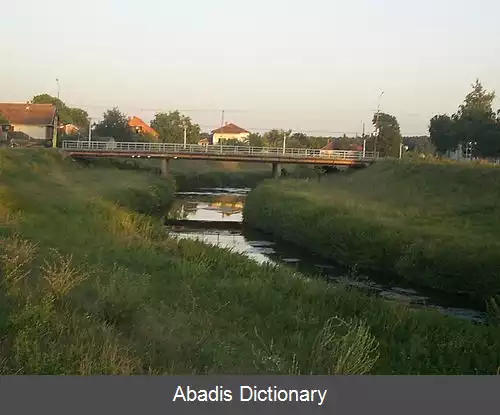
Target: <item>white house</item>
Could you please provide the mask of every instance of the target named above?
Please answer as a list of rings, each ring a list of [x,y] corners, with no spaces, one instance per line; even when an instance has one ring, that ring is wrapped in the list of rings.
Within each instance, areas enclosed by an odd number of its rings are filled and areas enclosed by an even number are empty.
[[[233,123],[226,123],[225,125],[217,129],[212,131],[213,137],[213,144],[218,144],[222,140],[237,140],[243,142],[250,136],[250,132],[238,126]]]
[[[55,139],[57,137],[58,119],[57,109],[54,105],[50,104],[11,103],[0,103],[0,112],[11,124],[14,132],[22,132],[32,139],[41,140]]]

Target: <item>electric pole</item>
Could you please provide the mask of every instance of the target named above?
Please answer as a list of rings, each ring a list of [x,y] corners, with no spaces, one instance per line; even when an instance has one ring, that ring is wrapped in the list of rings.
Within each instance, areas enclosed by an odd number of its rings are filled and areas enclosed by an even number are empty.
[[[60,79],[56,78],[57,88],[57,97],[59,100],[60,96],[60,89],[59,80]]]
[[[384,94],[384,91],[381,91],[381,92],[378,99],[378,103],[376,117],[376,130],[377,130],[374,142],[374,154],[376,158],[377,142],[380,132],[380,121],[379,123],[380,115],[380,103],[381,99]]]
[[[90,148],[92,133],[92,118],[89,117],[89,125],[88,138],[89,148]]]
[[[187,141],[187,126],[188,125],[184,124],[184,149],[186,149]]]

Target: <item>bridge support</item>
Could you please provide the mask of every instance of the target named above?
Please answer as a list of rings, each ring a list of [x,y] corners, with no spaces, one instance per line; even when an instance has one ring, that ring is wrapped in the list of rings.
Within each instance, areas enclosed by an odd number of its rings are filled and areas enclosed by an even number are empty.
[[[272,174],[274,178],[279,178],[281,175],[281,165],[278,163],[272,163]]]
[[[169,173],[169,159],[164,158],[162,159],[161,160],[161,175],[164,177],[168,177]]]

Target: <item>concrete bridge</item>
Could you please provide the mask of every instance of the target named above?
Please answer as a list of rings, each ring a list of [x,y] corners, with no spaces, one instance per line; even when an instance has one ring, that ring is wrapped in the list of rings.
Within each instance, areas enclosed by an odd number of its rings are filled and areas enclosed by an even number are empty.
[[[69,141],[65,140],[62,144],[62,150],[72,157],[79,158],[108,158],[112,157],[121,158],[125,157],[154,158],[161,160],[162,174],[167,175],[169,159],[207,160],[239,162],[267,163],[272,164],[273,176],[279,176],[281,172],[280,164],[302,164],[322,166],[333,166],[364,167],[374,162],[377,157],[376,153],[364,151],[356,151],[285,148],[238,146],[226,145],[208,145],[165,143],[139,142],[127,142]]]

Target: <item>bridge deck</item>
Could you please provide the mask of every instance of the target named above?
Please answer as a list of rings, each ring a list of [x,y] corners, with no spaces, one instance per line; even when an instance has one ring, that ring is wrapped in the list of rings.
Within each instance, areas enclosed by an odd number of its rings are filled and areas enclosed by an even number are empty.
[[[289,149],[265,147],[205,145],[158,143],[112,142],[63,141],[62,149],[72,157],[101,157],[105,158],[114,157],[135,157],[171,159],[214,160],[223,161],[295,164],[338,165],[363,165],[370,164],[376,159],[376,155],[372,152],[335,150],[331,151],[324,151],[316,149]]]

